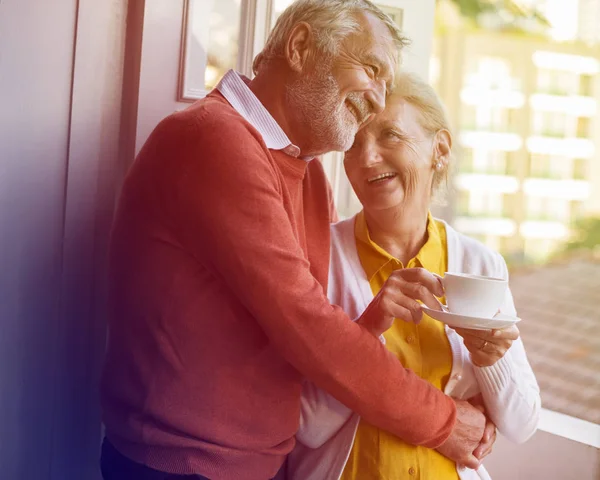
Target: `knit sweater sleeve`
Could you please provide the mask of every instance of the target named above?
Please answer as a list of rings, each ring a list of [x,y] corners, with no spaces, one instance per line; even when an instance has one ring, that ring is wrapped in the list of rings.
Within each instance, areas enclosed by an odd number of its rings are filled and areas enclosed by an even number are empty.
[[[453,401],[408,370],[376,339],[348,318],[340,308],[329,303],[321,286],[311,274],[310,266],[297,239],[283,202],[281,181],[260,137],[248,124],[235,115],[212,115],[206,111],[203,117],[173,117],[158,128],[154,147],[170,159],[167,165],[157,171],[156,188],[164,203],[165,218],[185,219],[173,223],[183,248],[226,284],[255,319],[280,354],[301,373],[371,423],[413,444],[437,447],[450,435],[456,415]]]

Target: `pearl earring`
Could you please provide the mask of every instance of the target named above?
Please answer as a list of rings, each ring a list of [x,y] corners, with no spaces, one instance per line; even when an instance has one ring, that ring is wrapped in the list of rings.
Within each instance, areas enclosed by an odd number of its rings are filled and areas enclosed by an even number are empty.
[[[435,165],[435,167],[436,171],[440,172],[443,168],[443,163],[440,161],[438,161]]]

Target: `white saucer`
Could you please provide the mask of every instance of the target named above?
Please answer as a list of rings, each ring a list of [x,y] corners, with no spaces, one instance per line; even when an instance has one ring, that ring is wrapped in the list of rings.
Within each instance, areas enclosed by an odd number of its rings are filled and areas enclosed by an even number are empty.
[[[442,311],[430,309],[426,305],[422,304],[421,306],[424,313],[433,318],[451,327],[472,329],[479,330],[500,329],[508,327],[521,321],[520,318],[499,313],[492,318],[475,317],[463,315]]]

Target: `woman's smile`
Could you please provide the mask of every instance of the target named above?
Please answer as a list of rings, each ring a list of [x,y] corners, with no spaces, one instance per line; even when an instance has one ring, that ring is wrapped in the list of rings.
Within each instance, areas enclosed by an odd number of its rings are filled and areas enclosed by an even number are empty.
[[[394,172],[388,172],[375,175],[369,178],[367,178],[367,183],[371,186],[381,186],[389,184],[392,181],[399,175]]]

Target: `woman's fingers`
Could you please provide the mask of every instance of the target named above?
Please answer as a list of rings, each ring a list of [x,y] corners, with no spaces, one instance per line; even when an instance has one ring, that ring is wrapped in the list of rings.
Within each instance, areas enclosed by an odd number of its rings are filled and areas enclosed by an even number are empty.
[[[473,363],[478,366],[483,367],[493,365],[506,354],[512,344],[519,336],[519,329],[514,325],[508,328],[499,330],[479,330],[456,328],[455,331],[463,338],[465,346],[470,353]]]
[[[435,296],[443,296],[444,293],[439,281],[431,273],[424,269],[420,268],[406,269],[394,271],[387,281],[400,290],[404,295],[420,301],[430,308],[440,310],[440,304]]]
[[[407,296],[399,287],[390,285],[386,289],[381,295],[382,308],[388,313],[401,320],[418,324],[422,318],[422,313],[421,308],[418,302],[409,296]]]
[[[493,445],[496,439],[496,428],[494,424],[490,422],[486,423],[486,428],[484,432],[484,436],[480,444],[473,453],[474,456],[480,460],[481,460],[492,452]]]
[[[444,295],[444,291],[440,280],[430,272],[423,268],[408,268],[406,269],[397,270],[393,272],[392,276],[398,276],[406,282],[418,284],[422,285],[435,296],[440,297]]]
[[[461,328],[456,328],[455,331],[464,338],[468,337],[471,338],[475,338],[493,343],[498,343],[506,340],[513,341],[519,338],[520,333],[518,329],[515,325],[513,325],[504,329],[484,330],[480,330]]]
[[[444,294],[440,281],[428,271],[422,268],[400,269],[393,272],[387,280],[368,309],[368,315],[363,315],[365,324],[373,325],[370,329],[377,332],[383,332],[391,326],[394,318],[417,324],[421,321],[423,314],[418,300],[433,309],[440,309],[439,302],[436,297]],[[379,320],[375,319],[378,314]]]
[[[509,327],[504,329],[498,329],[492,330],[492,337],[496,339],[507,339],[513,341],[518,339],[520,335],[518,328],[515,324]]]

